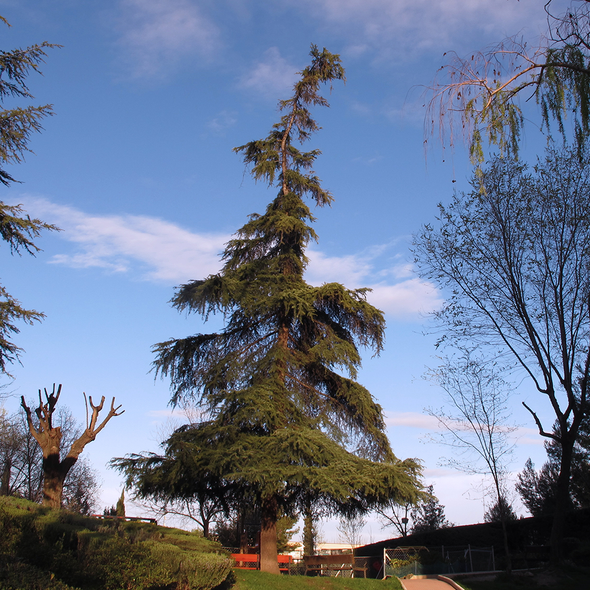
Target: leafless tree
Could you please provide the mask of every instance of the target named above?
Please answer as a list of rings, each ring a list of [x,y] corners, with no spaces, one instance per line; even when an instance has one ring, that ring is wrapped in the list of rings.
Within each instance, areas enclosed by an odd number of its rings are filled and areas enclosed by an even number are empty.
[[[121,415],[123,411],[119,412],[121,406],[115,407],[115,398],[113,397],[110,410],[102,422],[97,426],[99,413],[103,408],[105,397],[102,395],[101,402],[94,406],[91,395],[87,398],[85,392],[86,410],[86,428],[79,437],[72,442],[68,451],[62,459],[62,447],[63,437],[62,428],[53,424],[54,413],[61,391],[61,383],[57,390],[54,383],[52,394],[48,394],[47,389],[44,390],[45,396],[45,402],[39,389],[39,406],[35,409],[36,421],[25,399],[21,396],[21,404],[26,414],[28,426],[31,434],[37,442],[43,454],[43,504],[57,509],[61,507],[64,484],[67,475],[88,443],[92,442],[112,417]],[[89,405],[92,411],[89,418]]]
[[[442,432],[434,437],[438,442],[450,446],[453,452],[446,462],[449,466],[467,473],[488,475],[492,480],[494,503],[502,506],[506,501],[506,483],[507,465],[516,444],[509,437],[517,428],[509,423],[511,413],[508,408],[508,401],[513,389],[503,380],[494,364],[472,356],[465,352],[459,359],[446,359],[443,364],[431,372],[431,377],[445,392],[445,405],[441,408],[430,408],[426,411],[437,420]],[[501,518],[508,574],[512,571],[506,524],[506,516],[502,511]]]
[[[539,394],[539,402],[547,401],[552,413],[551,423],[544,426],[539,413],[525,403],[541,435],[556,442],[562,448],[551,541],[553,562],[559,561],[568,499],[573,449],[583,420],[588,410],[588,379],[590,375],[590,273],[590,159],[587,147],[581,149],[549,150],[533,171],[511,158],[496,158],[474,179],[472,193],[454,196],[450,206],[439,205],[439,224],[425,226],[415,239],[415,253],[420,275],[445,290],[446,302],[443,308],[434,314],[435,322],[441,333],[439,344],[475,346],[492,356],[503,354],[526,374]]]
[[[41,502],[43,495],[43,457],[41,449],[29,430],[24,410],[11,416],[4,414],[0,417],[0,462],[2,473],[0,495],[15,495],[34,502]],[[98,487],[97,474],[88,461],[79,458],[64,480],[63,504],[67,509],[90,514],[93,510]],[[56,413],[54,420],[63,431],[62,448],[69,448],[72,442],[79,437],[81,433],[72,415],[67,409],[62,407]]]
[[[354,516],[341,518],[337,527],[342,539],[350,545],[352,550],[353,549],[362,543],[362,531],[366,523],[366,519],[361,515]]]
[[[374,511],[378,514],[382,521],[383,527],[388,527],[392,526],[398,532],[401,537],[406,537],[408,533],[408,526],[410,521],[411,509],[413,505],[410,503],[398,504],[391,502],[389,506],[377,509]]]

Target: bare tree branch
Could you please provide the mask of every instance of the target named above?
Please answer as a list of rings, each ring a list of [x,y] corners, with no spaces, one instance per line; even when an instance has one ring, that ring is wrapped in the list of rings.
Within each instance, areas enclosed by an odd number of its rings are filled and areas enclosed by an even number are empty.
[[[105,399],[103,395],[100,404],[94,405],[90,396],[87,401],[85,392],[87,426],[83,433],[73,441],[65,457],[61,458],[62,434],[61,427],[53,425],[53,415],[61,393],[62,385],[60,384],[56,392],[55,383],[51,395],[45,390],[45,403],[42,398],[41,390],[39,390],[39,406],[34,410],[39,423],[36,427],[31,411],[23,396],[20,402],[25,412],[28,426],[31,433],[39,445],[43,454],[44,490],[44,503],[55,508],[60,508],[64,482],[67,475],[88,443],[94,441],[97,435],[106,425],[111,418],[121,415],[124,411],[120,411],[121,405],[115,407],[115,398],[113,397],[110,410],[100,425],[96,426],[99,414],[103,408]],[[88,418],[88,402],[93,411],[89,422]]]
[[[484,160],[484,139],[491,146],[496,145],[501,152],[517,155],[521,131],[524,123],[520,100],[527,101],[534,97],[540,107],[540,126],[549,132],[551,124],[556,124],[562,137],[574,131],[578,138],[590,129],[590,97],[588,93],[590,70],[590,9],[588,2],[576,7],[570,6],[564,14],[552,14],[550,1],[544,6],[547,13],[547,34],[531,45],[519,37],[509,37],[486,50],[474,52],[465,58],[449,51],[449,60],[439,70],[432,85],[427,90],[427,108],[424,127],[425,143],[437,132],[443,146],[448,143],[453,146],[459,131],[468,145],[472,161],[481,164]],[[572,131],[567,131],[564,124],[567,115],[572,122]]]

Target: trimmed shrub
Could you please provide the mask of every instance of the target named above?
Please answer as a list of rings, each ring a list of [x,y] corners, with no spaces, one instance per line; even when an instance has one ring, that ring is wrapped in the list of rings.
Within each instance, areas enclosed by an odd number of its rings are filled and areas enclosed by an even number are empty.
[[[165,565],[153,560],[149,545],[143,542],[135,543],[124,537],[113,536],[101,542],[90,543],[81,560],[83,564],[86,581],[85,586],[90,587],[94,585],[102,590],[142,590],[148,588],[162,588],[175,581],[173,574]]]
[[[52,574],[41,570],[32,565],[16,561],[3,555],[0,559],[0,588],[6,590],[80,590],[62,582]]]
[[[221,553],[220,545],[188,532],[145,523],[107,522],[62,511],[53,511],[40,506],[13,498],[0,498],[0,590],[211,590],[226,581],[232,570],[233,561]]]

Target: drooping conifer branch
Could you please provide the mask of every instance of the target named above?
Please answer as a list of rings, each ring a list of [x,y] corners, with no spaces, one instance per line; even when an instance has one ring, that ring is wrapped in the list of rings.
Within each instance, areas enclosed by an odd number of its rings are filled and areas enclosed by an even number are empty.
[[[46,54],[45,50],[57,46],[47,43],[43,43],[26,48],[0,52],[0,183],[6,186],[18,181],[6,170],[6,165],[19,163],[23,160],[24,154],[31,151],[28,146],[31,135],[42,130],[41,121],[44,117],[54,114],[51,105],[19,107],[13,104],[4,105],[8,99],[28,99],[33,98],[27,85],[27,76],[33,72],[38,72]],[[45,223],[38,219],[32,219],[25,213],[20,205],[8,205],[0,200],[0,238],[8,243],[11,253],[18,254],[26,253],[34,255],[40,250],[33,240],[40,235],[42,230],[58,230],[56,226]],[[17,361],[22,350],[11,339],[11,335],[19,333],[18,320],[30,324],[43,319],[44,315],[36,310],[27,309],[0,284],[0,373],[10,375],[7,371],[7,364]],[[10,26],[6,19],[0,17],[1,22]]]

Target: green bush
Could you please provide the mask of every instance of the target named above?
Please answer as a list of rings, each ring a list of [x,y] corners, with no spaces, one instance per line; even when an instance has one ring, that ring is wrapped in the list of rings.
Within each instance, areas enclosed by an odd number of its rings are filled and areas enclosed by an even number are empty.
[[[8,513],[4,506],[0,506],[0,529],[2,533],[0,536],[0,554],[4,554],[13,553],[19,544],[23,524],[22,519],[19,519],[15,516]]]
[[[151,543],[151,554],[153,563],[158,563],[165,567],[168,572],[173,573],[176,584],[175,590],[211,590],[225,581],[232,570],[233,560],[221,555],[210,553],[201,553],[187,552],[174,545],[162,543]]]
[[[205,554],[184,551],[173,544],[150,541],[135,541],[126,537],[111,536],[106,539],[93,538],[84,549],[85,556],[83,560],[85,576],[84,586],[89,586],[93,580],[101,590],[137,590],[167,588],[178,590],[210,590],[223,582],[231,571],[233,563],[231,559],[212,553]]]
[[[186,554],[181,566],[178,579],[179,583],[177,590],[210,590],[224,582],[232,570],[233,564],[232,560],[222,556],[214,554],[200,554]]]
[[[228,579],[233,564],[232,560],[220,554],[221,546],[193,533],[140,522],[103,521],[63,511],[54,511],[19,499],[1,497],[0,505],[0,590],[69,590],[76,588],[89,590],[210,590]],[[11,565],[11,571],[7,572],[6,564]]]
[[[0,558],[0,587],[3,590],[80,590],[62,582],[49,572],[43,571],[32,565],[20,562],[2,555]]]
[[[124,537],[112,536],[102,542],[91,543],[85,551],[85,555],[82,559],[87,586],[94,584],[102,590],[139,590],[164,587],[175,581],[173,574],[166,566],[153,560],[149,545],[143,542],[135,543]]]

